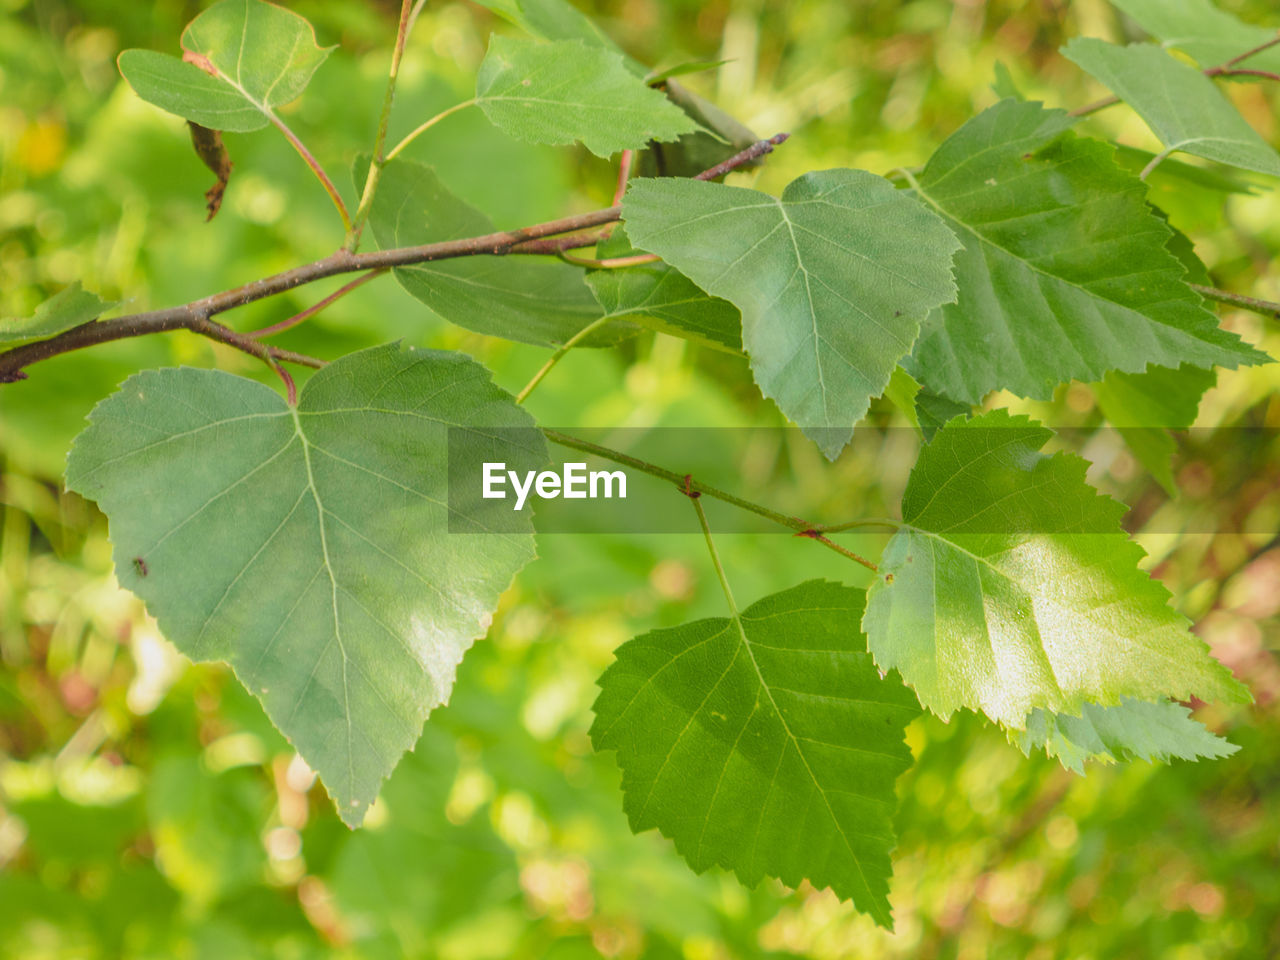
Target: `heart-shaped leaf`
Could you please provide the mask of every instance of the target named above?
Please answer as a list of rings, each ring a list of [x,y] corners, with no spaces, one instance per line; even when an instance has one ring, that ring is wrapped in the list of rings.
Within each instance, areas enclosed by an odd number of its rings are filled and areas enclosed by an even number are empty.
[[[347,823],[357,824],[401,754],[417,740],[428,712],[448,698],[457,665],[474,638],[483,635],[499,595],[534,553],[532,533],[488,534],[456,516],[451,530],[446,466],[451,438],[476,457],[535,468],[547,458],[540,438],[519,449],[493,428],[532,427],[532,422],[477,364],[459,354],[408,349],[393,344],[347,355],[311,377],[294,408],[265,385],[222,372],[180,368],[139,373],[96,408],[68,458],[67,487],[97,501],[108,517],[120,582],[142,597],[167,637],[193,660],[225,660],[322,779]]]
[[[1006,99],[968,121],[936,151],[915,183],[920,197],[936,208],[965,245],[954,261],[959,298],[928,316],[907,368],[929,392],[974,405],[992,390],[1007,389],[1021,396],[1047,400],[1058,384],[1074,379],[1094,383],[1110,371],[1141,372],[1151,364],[1237,367],[1269,359],[1220,327],[1217,318],[1185,281],[1187,271],[1168,247],[1173,233],[1147,205],[1145,184],[1115,164],[1111,146],[1070,132],[1075,121],[1063,111]]]
[[[698,872],[716,864],[732,869],[748,885],[773,875],[794,888],[804,879],[832,890],[887,928],[893,925],[888,899],[896,779],[912,762],[903,739],[905,727],[920,713],[918,704],[896,675],[880,677],[856,626],[864,605],[864,591],[822,581],[810,581],[759,601],[732,618],[706,619],[636,637],[619,648],[616,662],[602,675],[591,735],[597,749],[615,749],[623,772],[624,805],[634,831],[657,827]]]
[[[914,466],[902,501],[903,525],[886,547],[863,621],[871,651],[882,670],[898,669],[925,706],[944,718],[966,706],[1010,728],[1022,729],[1033,709],[1078,714],[1087,702],[1112,707],[1126,698],[1151,701],[1169,697],[1249,701],[1250,694],[1189,630],[1190,622],[1169,605],[1169,592],[1139,566],[1145,554],[1119,526],[1126,507],[1098,493],[1085,482],[1086,461],[1070,454],[1040,452],[1053,433],[1033,421],[998,410],[970,420],[954,419],[936,433]]]
[[[866,171],[838,169],[806,174],[786,187],[781,199],[753,190],[687,179],[633,179],[625,197],[623,214],[631,241],[639,248],[659,255],[708,292],[735,304],[742,311],[742,337],[759,388],[833,460],[845,445],[873,398],[882,394],[898,361],[910,351],[925,315],[956,296],[950,261],[960,242],[935,214],[882,178]]]
[[[183,58],[137,48],[124,51],[117,61],[122,74],[141,98],[164,110],[215,130],[247,132],[263,128],[271,121],[274,109],[297,99],[332,48],[318,47],[312,26],[305,18],[265,0],[221,0],[197,16],[182,33]]]
[[[691,118],[627,68],[621,54],[574,39],[543,43],[494,35],[477,76],[477,102],[492,122],[506,132],[526,142],[559,145],[581,142],[596,155],[606,157],[625,149],[643,147],[649,140],[670,141],[698,129]]]

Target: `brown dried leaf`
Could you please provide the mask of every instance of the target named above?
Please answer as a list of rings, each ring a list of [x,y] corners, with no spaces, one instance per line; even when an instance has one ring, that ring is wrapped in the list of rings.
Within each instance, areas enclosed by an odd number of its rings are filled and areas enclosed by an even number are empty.
[[[193,146],[198,156],[217,177],[217,181],[205,194],[208,212],[206,222],[212,219],[219,211],[233,165],[219,132],[189,121],[188,125],[190,129]]]

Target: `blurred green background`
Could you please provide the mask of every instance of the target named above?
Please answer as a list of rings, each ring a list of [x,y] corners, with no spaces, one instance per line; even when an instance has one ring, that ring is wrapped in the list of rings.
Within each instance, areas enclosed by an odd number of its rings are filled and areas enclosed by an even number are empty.
[[[1271,367],[1221,374],[1175,464],[1183,493],[1170,500],[1101,422],[1088,388],[1073,384],[1046,405],[992,398],[1070,427],[1100,486],[1132,505],[1131,527],[1199,634],[1256,692],[1254,707],[1202,708],[1197,716],[1243,748],[1226,762],[1095,767],[1082,778],[1020,753],[974,717],[920,720],[908,731],[917,766],[901,780],[900,843],[892,892],[898,931],[887,934],[827,893],[766,883],[750,891],[719,870],[695,877],[661,836],[628,832],[613,757],[593,755],[586,733],[597,678],[619,642],[651,628],[724,612],[701,541],[680,535],[548,536],[462,667],[451,704],[435,713],[360,832],[341,827],[322,789],[226,669],[181,658],[112,577],[105,519],[59,486],[66,451],[89,409],[134,369],[176,363],[221,367],[272,382],[256,362],[184,333],[112,344],[38,365],[27,382],[0,388],[0,958],[611,957],[1215,958],[1280,956],[1280,542],[1280,375]],[[269,132],[226,136],[236,167],[221,215],[206,225],[202,195],[213,179],[193,155],[182,122],[141,103],[118,78],[113,58],[130,45],[172,51],[198,3],[0,0],[0,316],[20,316],[73,279],[132,311],[189,300],[329,253],[342,238],[328,201],[283,140]],[[1102,93],[1055,51],[1071,35],[1140,38],[1103,0],[855,2],[851,0],[599,0],[585,5],[630,54],[657,68],[692,59],[730,62],[687,83],[763,133],[793,132],[756,180],[767,191],[812,168],[853,165],[879,172],[917,164],[974,112],[990,104],[997,61],[1028,96],[1071,107]],[[740,360],[651,335],[608,351],[575,351],[528,403],[541,423],[558,426],[781,425]],[[613,192],[613,170],[587,153],[515,144],[470,110],[444,123],[409,151],[507,227],[601,206]],[[372,139],[398,4],[317,1],[286,4],[314,21],[321,43],[342,43],[286,117],[354,201],[347,169]],[[740,467],[740,491],[829,520],[893,509],[913,458],[909,436],[889,406],[877,406],[864,432],[875,450],[828,465],[800,438],[749,452]],[[515,390],[547,354],[446,326],[384,277],[278,341],[324,358],[396,338],[472,353]],[[1191,237],[1220,287],[1280,300],[1280,206],[1270,183],[1251,194],[1197,193],[1155,174],[1152,196]],[[431,0],[408,47],[392,136],[466,96],[490,31],[511,29],[474,4]],[[792,537],[733,535],[721,544],[738,597],[745,602],[817,575],[865,585],[862,570]],[[230,324],[245,331],[285,318],[341,284],[335,280],[229,314]],[[1229,92],[1266,138],[1277,140],[1277,90],[1246,83]],[[1100,112],[1080,129],[1144,148],[1153,140],[1129,110]],[[1274,355],[1280,354],[1276,323],[1233,312],[1223,322]],[[1271,0],[1223,4],[1253,23],[1280,25]],[[883,542],[870,535],[843,541],[873,555]]]

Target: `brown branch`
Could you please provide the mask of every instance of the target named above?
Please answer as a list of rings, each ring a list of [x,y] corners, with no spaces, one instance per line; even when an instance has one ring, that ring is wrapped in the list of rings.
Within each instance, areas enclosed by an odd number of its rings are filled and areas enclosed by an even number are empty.
[[[1210,75],[1230,69],[1241,62],[1275,46],[1280,43],[1280,31],[1277,31],[1276,36],[1261,44],[1229,60],[1222,64],[1207,71]]]
[[[1280,320],[1280,303],[1265,300],[1251,297],[1197,284],[1189,284],[1190,287],[1208,300],[1228,304]]]
[[[366,273],[344,285],[334,292],[311,306],[278,323],[250,332],[248,336],[259,339],[285,331],[311,318],[339,299],[361,286],[386,272],[386,268],[377,268]]]
[[[324,258],[184,305],[83,324],[46,340],[24,344],[0,353],[0,384],[26,379],[25,367],[57,355],[111,341],[183,328],[225,343],[268,361],[273,359],[313,366],[321,366],[321,361],[260,343],[252,335],[240,334],[210,320],[215,315],[332,276],[477,255],[552,254],[597,243],[600,233],[582,233],[620,220],[623,207],[617,206],[521,228],[476,237],[363,253],[341,249]],[[709,180],[766,154],[788,137],[785,133],[757,143],[696,177]]]

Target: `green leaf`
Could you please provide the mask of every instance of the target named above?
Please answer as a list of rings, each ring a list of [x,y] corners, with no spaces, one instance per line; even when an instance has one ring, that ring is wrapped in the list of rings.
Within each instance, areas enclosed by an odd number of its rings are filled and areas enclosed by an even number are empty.
[[[1173,759],[1223,758],[1235,753],[1239,748],[1209,731],[1191,717],[1188,708],[1168,700],[1149,702],[1124,698],[1120,704],[1106,707],[1086,703],[1079,717],[1036,710],[1028,719],[1025,730],[1008,732],[1010,740],[1029,757],[1032,750],[1044,748],[1048,756],[1058,758],[1064,767],[1082,774],[1087,760],[1111,763],[1137,759],[1166,763]]]
[[[690,118],[628,69],[620,54],[575,40],[542,43],[493,35],[477,76],[477,102],[492,122],[507,133],[525,142],[559,145],[581,142],[592,152],[604,158],[624,149],[643,147],[649,140],[670,141],[697,128]]]
[[[743,339],[760,389],[833,460],[845,445],[872,398],[882,394],[898,361],[911,349],[923,317],[933,308],[955,297],[950,262],[958,241],[936,216],[885,180],[865,171],[838,169],[807,174],[788,185],[781,199],[749,189],[685,179],[642,179],[631,181],[624,202],[624,221],[635,246],[660,255],[706,291],[734,303],[742,311]]]
[[[6,318],[0,322],[0,342],[13,342],[48,338],[95,319],[104,312],[118,305],[115,301],[104,301],[94,294],[83,290],[79,281],[75,281],[39,306],[30,318]]]
[[[563,343],[602,314],[583,278],[583,270],[549,257],[511,255],[502,257],[470,256],[399,267],[393,272],[404,289],[445,320],[481,333],[539,345]],[[455,196],[441,183],[432,167],[398,157],[384,166],[369,219],[376,240],[382,248],[409,246],[489,234],[497,229],[488,217]],[[633,334],[635,327],[622,323],[597,332],[585,340],[588,346],[608,345]],[[354,173],[357,183],[363,183],[368,157],[357,160]]]
[[[194,660],[225,660],[324,782],[346,823],[358,824],[398,759],[419,738],[426,715],[449,696],[457,664],[474,638],[483,635],[499,595],[534,553],[531,532],[505,536],[449,527],[445,467],[450,444],[465,444],[479,460],[521,460],[528,470],[547,458],[541,443],[523,450],[489,432],[493,428],[533,426],[480,366],[459,354],[401,348],[393,344],[346,355],[309,379],[295,409],[267,386],[225,373],[185,368],[140,372],[96,408],[68,458],[67,486],[98,503],[109,519],[117,578],[145,601],[168,639]]]
[[[710,296],[668,264],[659,261],[627,268],[593,270],[586,275],[586,281],[607,316],[626,319],[658,331],[702,343],[717,349],[741,354],[741,323],[739,311],[729,302]],[[598,245],[597,257],[605,259],[631,255],[635,252],[623,228],[618,227],[610,238]]]
[[[215,130],[247,132],[264,128],[273,117],[274,109],[298,98],[333,47],[318,47],[312,25],[303,17],[264,0],[221,0],[197,16],[182,33],[183,59],[138,48],[124,51],[117,60],[121,72],[139,97],[168,112]]]
[[[1267,361],[1266,357],[1219,328],[1217,318],[1185,283],[1185,270],[1167,248],[1171,230],[1147,208],[1144,184],[1115,165],[1110,146],[1069,132],[1073,120],[1062,111],[1006,99],[968,122],[939,148],[918,179],[918,192],[956,231],[965,246],[956,259],[957,302],[932,313],[924,325],[907,369],[931,392],[973,405],[990,391],[1004,388],[1023,396],[1047,400],[1057,385],[1068,380],[1099,381],[1110,369],[1138,373],[1151,364],[1233,367]]]
[[[1133,18],[1142,28],[1168,46],[1184,51],[1206,68],[1220,65],[1275,38],[1276,30],[1248,24],[1218,8],[1209,0],[1111,0],[1115,6]],[[1242,62],[1241,67],[1280,72],[1280,48],[1273,47]]]
[[[1025,96],[1021,91],[1008,68],[1004,62],[997,60],[994,66],[994,77],[991,88],[998,98],[1005,99],[1025,100]]]
[[[616,44],[595,25],[593,21],[566,0],[475,0],[481,5],[534,36],[550,41],[565,40],[580,40],[588,44],[617,50]]]
[[[1183,366],[1176,370],[1160,367],[1153,367],[1143,374],[1111,373],[1093,388],[1099,407],[1108,421],[1117,429],[1137,458],[1170,495],[1178,493],[1172,469],[1172,460],[1176,447],[1169,429],[1187,429],[1194,423],[1203,394],[1216,383],[1216,373]]]
[[[1139,114],[1166,148],[1166,153],[1180,151],[1228,165],[1273,176],[1280,176],[1280,155],[1249,124],[1209,78],[1195,68],[1174,58],[1168,52],[1153,44],[1134,44],[1123,48],[1094,38],[1075,38],[1063,48],[1063,54],[1106,86]]]
[[[688,61],[646,74],[645,81],[652,86],[660,86],[666,81],[675,77],[713,70],[728,63],[733,62],[732,58],[711,61],[705,60]]]
[[[894,835],[895,780],[910,764],[912,755],[903,741],[905,727],[920,710],[896,676],[880,677],[856,626],[864,601],[863,591],[824,581],[810,581],[752,604],[736,619],[707,619],[641,635],[618,648],[616,662],[602,675],[591,735],[597,750],[615,749],[623,772],[624,805],[634,832],[658,827],[697,872],[720,864],[751,886],[768,874],[795,888],[805,878],[817,887],[828,887],[887,928],[893,925],[887,895]]]
[[[879,668],[898,669],[925,706],[944,718],[963,707],[979,710],[1006,726],[1021,729],[1034,709],[1077,714],[1087,702],[1112,707],[1126,697],[1144,700],[1204,698],[1248,702],[1250,694],[1189,630],[1189,622],[1169,606],[1169,593],[1138,566],[1146,554],[1119,526],[1126,507],[1096,492],[1085,481],[1086,462],[1073,454],[1044,455],[1040,450],[1053,434],[1033,421],[998,410],[970,420],[953,420],[938,431],[913,468],[902,503],[904,524],[885,549],[863,623]]]
[[[922,389],[916,396],[916,413],[922,435],[926,441],[931,440],[937,431],[955,417],[970,413],[972,408],[968,405],[939,396]]]

